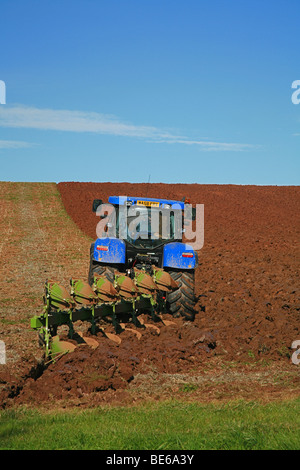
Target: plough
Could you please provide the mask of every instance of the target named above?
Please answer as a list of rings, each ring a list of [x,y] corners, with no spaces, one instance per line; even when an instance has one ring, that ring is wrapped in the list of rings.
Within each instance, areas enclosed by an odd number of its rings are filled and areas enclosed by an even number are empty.
[[[75,332],[74,323],[79,320],[90,322],[91,326],[90,330],[93,336],[100,330],[107,338],[117,343],[121,342],[120,333],[125,330],[132,332],[140,339],[141,333],[136,329],[127,327],[127,323],[132,323],[138,328],[154,328],[158,334],[160,329],[155,325],[146,323],[138,316],[143,313],[147,314],[156,322],[160,321],[166,325],[174,323],[164,319],[162,315],[166,310],[166,294],[175,290],[179,287],[167,271],[153,266],[152,275],[143,270],[135,269],[131,270],[130,275],[118,272],[114,272],[114,281],[110,282],[105,275],[94,274],[92,287],[81,279],[74,278],[70,279],[70,290],[50,279],[45,282],[44,307],[43,313],[31,318],[31,327],[38,331],[39,343],[44,349],[46,358],[54,360],[67,352],[72,352],[76,347],[76,343],[85,343],[94,348],[99,344],[94,338],[86,337],[80,332]],[[63,325],[68,326],[68,336],[73,342],[61,340],[57,334],[57,328]],[[116,334],[108,333],[99,323],[104,319],[113,325]]]

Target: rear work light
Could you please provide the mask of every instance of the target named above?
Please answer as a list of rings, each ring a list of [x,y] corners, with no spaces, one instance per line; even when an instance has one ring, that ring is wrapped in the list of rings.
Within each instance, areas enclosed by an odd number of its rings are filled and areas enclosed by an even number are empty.
[[[95,248],[98,250],[104,251],[108,251],[108,247],[106,246],[99,246],[99,245]]]
[[[194,254],[193,256],[193,253],[189,252],[184,252],[186,253],[182,253],[182,257],[189,258],[193,258]]]

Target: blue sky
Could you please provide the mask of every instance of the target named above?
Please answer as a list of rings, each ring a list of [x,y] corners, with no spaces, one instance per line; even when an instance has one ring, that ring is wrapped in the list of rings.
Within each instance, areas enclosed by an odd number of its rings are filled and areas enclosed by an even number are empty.
[[[300,78],[300,52],[299,48],[300,0],[205,0],[42,0],[1,0],[0,57],[0,79],[6,84],[6,104],[0,104],[0,181],[113,181],[178,183],[299,185],[300,129],[300,106],[292,103],[292,83]]]

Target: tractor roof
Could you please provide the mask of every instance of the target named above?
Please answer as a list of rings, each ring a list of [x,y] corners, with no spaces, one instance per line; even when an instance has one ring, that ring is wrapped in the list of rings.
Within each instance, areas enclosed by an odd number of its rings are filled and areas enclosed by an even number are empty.
[[[184,201],[179,201],[166,199],[154,198],[137,197],[115,196],[109,196],[108,202],[115,205],[137,205],[149,207],[158,207],[162,208],[170,206],[176,205],[175,208],[179,208],[184,209]]]

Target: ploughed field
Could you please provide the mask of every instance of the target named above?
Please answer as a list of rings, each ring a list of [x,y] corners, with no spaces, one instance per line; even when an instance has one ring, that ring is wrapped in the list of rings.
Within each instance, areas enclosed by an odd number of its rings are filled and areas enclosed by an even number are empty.
[[[184,396],[186,400],[226,400],[235,398],[280,399],[296,396],[299,392],[299,366],[292,362],[292,342],[300,340],[299,323],[300,315],[299,284],[300,187],[233,186],[229,185],[98,183],[18,183],[0,182],[0,233],[0,339],[6,344],[6,365],[0,365],[0,406],[5,407],[18,404],[60,406],[90,406],[106,402],[124,404],[149,399],[163,399]],[[195,322],[176,318],[173,325],[156,324],[160,329],[149,328],[141,330],[141,339],[127,330],[121,333],[122,342],[118,345],[99,333],[95,336],[100,345],[95,350],[83,344],[53,364],[44,365],[42,350],[38,347],[37,333],[30,329],[30,317],[42,312],[45,279],[52,279],[68,287],[70,278],[77,276],[87,281],[90,243],[96,238],[97,215],[91,211],[93,198],[107,202],[110,195],[119,195],[176,199],[189,198],[192,204],[204,204],[204,247],[198,251],[199,263],[195,276],[197,301]],[[88,325],[79,321],[75,328],[89,336]],[[112,332],[112,326],[106,325],[107,331]]]

